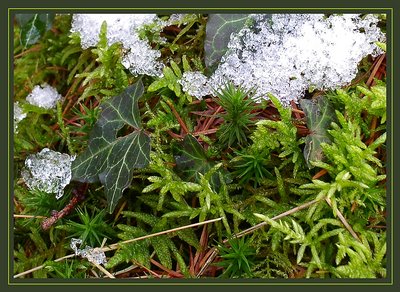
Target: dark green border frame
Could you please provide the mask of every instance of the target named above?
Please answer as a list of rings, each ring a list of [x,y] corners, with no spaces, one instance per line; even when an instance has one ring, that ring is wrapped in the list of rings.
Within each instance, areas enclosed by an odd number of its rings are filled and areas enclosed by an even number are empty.
[[[44,11],[71,12],[84,11],[93,12],[98,11],[102,12],[106,10],[112,12],[166,12],[190,12],[195,11],[207,13],[219,11],[219,12],[234,13],[238,11],[263,13],[264,12],[277,13],[293,12],[304,13],[314,13],[330,11],[347,12],[387,13],[390,26],[388,30],[388,89],[389,94],[388,99],[388,127],[389,137],[387,143],[389,147],[388,168],[388,190],[389,198],[391,222],[389,236],[388,263],[389,279],[373,280],[355,280],[346,280],[342,282],[325,280],[318,281],[312,280],[283,280],[286,282],[267,280],[269,281],[253,281],[249,280],[227,281],[190,280],[170,281],[149,281],[144,284],[142,279],[138,282],[120,280],[116,281],[108,280],[77,282],[70,280],[63,282],[47,280],[25,279],[13,279],[10,273],[11,269],[12,250],[10,241],[12,230],[11,231],[12,213],[10,215],[12,187],[11,173],[12,167],[12,155],[7,158],[8,174],[7,178],[8,204],[7,220],[8,226],[8,250],[7,281],[9,286],[44,285],[100,285],[104,286],[113,285],[123,286],[128,285],[172,285],[176,286],[189,285],[211,285],[215,286],[226,285],[232,286],[243,285],[260,286],[271,285],[310,286],[314,285],[318,286],[330,284],[334,285],[391,286],[395,285],[394,278],[394,232],[393,208],[394,204],[393,188],[394,184],[394,155],[392,149],[394,149],[393,134],[394,82],[392,82],[394,75],[393,57],[394,47],[394,23],[395,10],[384,4],[388,1],[373,1],[375,5],[380,4],[384,8],[366,6],[367,1],[363,1],[366,8],[359,8],[357,3],[345,1],[335,4],[336,8],[323,7],[330,3],[319,3],[321,8],[310,7],[304,6],[300,8],[284,8],[281,1],[267,9],[256,4],[251,8],[240,7],[234,8],[227,8],[217,3],[212,4],[206,7],[181,8],[167,7],[157,4],[161,7],[155,8],[143,7],[144,3],[135,3],[135,8],[95,8],[91,7],[73,8],[48,8],[47,3],[35,3],[36,7],[29,5],[23,6],[13,1],[13,8],[9,7],[7,12],[8,40],[12,39],[12,31],[11,14],[32,11]],[[12,62],[11,49],[8,47],[8,102],[7,145],[8,155],[12,154],[13,148],[12,134],[12,70],[11,66]],[[173,6],[185,7],[186,2],[181,5],[176,1]],[[352,3],[355,7],[344,7]],[[74,7],[74,2],[68,4]],[[253,3],[245,3],[249,6]]]

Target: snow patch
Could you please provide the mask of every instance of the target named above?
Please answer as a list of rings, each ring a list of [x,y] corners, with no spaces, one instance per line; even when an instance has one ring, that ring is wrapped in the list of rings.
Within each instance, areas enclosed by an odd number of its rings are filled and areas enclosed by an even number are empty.
[[[58,93],[56,89],[45,83],[46,84],[35,86],[32,91],[26,98],[27,102],[28,102],[33,105],[47,109],[55,108],[57,103],[57,101],[62,100],[63,97]]]
[[[22,108],[19,106],[19,102],[15,102],[14,105],[14,133],[17,133],[18,131],[18,123],[22,120],[27,116],[27,114],[23,112]]]
[[[70,247],[74,250],[75,254],[84,258],[87,258],[89,262],[95,263],[98,264],[103,264],[107,263],[106,257],[104,252],[99,248],[93,248],[87,245],[84,249],[80,249],[76,246],[82,244],[82,240],[73,238],[71,239]]]
[[[323,90],[339,88],[351,82],[357,74],[357,67],[360,61],[369,54],[375,57],[384,52],[374,42],[385,42],[385,36],[377,25],[379,20],[374,15],[368,15],[363,18],[356,14],[333,15],[327,17],[322,14],[273,14],[272,18],[264,14],[257,14],[249,16],[253,19],[253,24],[231,35],[227,53],[223,56],[217,69],[204,85],[203,79],[197,83],[197,79],[189,75],[182,79],[181,84],[185,85],[183,90],[199,98],[209,94],[209,90],[202,90],[206,87],[217,89],[230,81],[237,86],[241,86],[248,90],[255,88],[254,98],[261,98],[268,99],[267,94],[270,93],[279,98],[284,105],[289,105],[291,100],[295,101],[304,96],[307,89],[312,88]],[[190,81],[194,82],[189,86]]]
[[[157,50],[153,50],[146,40],[139,39],[138,30],[145,25],[151,24],[158,21],[157,14],[73,14],[71,32],[75,33],[79,33],[81,40],[81,45],[83,49],[96,46],[99,40],[99,35],[102,23],[106,20],[107,26],[107,38],[109,46],[115,43],[121,43],[125,51],[122,63],[133,75],[145,74],[151,76],[162,76],[162,72],[163,64],[157,60],[161,57],[161,53]]]
[[[53,151],[45,147],[40,153],[29,155],[25,161],[25,167],[21,172],[22,177],[29,189],[34,190],[34,189],[49,193],[56,193],[56,198],[58,199],[62,197],[64,193],[63,189],[68,185],[71,179],[71,167],[72,161],[76,158],[68,155]]]

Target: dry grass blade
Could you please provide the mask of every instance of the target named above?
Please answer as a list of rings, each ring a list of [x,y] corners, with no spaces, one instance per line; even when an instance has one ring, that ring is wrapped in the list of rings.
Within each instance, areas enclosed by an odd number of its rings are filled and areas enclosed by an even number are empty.
[[[43,219],[47,218],[46,216],[32,215],[22,215],[14,214],[13,217],[16,218],[36,218]]]
[[[110,278],[114,278],[116,277],[109,272],[102,266],[101,265],[96,263],[91,263],[95,266],[106,275]]]
[[[306,208],[316,203],[322,201],[320,200],[314,200],[304,204],[287,211],[276,216],[270,219],[274,220],[277,220],[294,213]],[[214,247],[207,260],[202,267],[201,271],[195,276],[199,278],[213,261],[217,255],[218,253],[218,249]],[[263,222],[256,225],[236,234],[232,236],[238,238],[239,238],[251,233],[259,229],[268,224],[267,222]],[[223,241],[224,244],[228,242],[228,238]]]
[[[342,223],[354,238],[360,242],[362,242],[361,241],[358,236],[341,213],[338,209],[337,211],[337,215],[340,220]],[[332,207],[332,204],[329,198],[325,198],[325,200],[330,207]]]
[[[153,237],[177,231],[202,225],[215,222],[222,220],[222,216],[218,218],[209,220],[198,223],[196,223],[175,228],[151,234],[136,238],[128,240],[118,243],[110,245],[107,247],[102,248],[103,253],[104,252],[109,251],[117,249],[122,245],[120,244],[125,244],[150,238]]]
[[[39,270],[45,267],[46,265],[44,264],[39,266],[23,272],[15,275],[14,274],[13,278],[18,278],[31,273],[35,271]],[[66,256],[65,256],[58,259],[54,260],[54,262],[58,262],[63,260],[66,259],[70,258],[75,257],[75,254],[71,254]]]
[[[100,250],[104,252],[114,250],[119,248],[121,244],[124,244],[141,240],[165,234],[170,233],[177,231],[202,225],[215,222],[222,220],[222,216],[218,218],[209,220],[198,223],[183,226],[152,234],[136,238],[115,244],[108,246],[109,247],[100,248]],[[35,271],[39,270],[45,267],[47,265],[42,265],[23,272],[15,275],[14,274],[13,278],[18,278],[31,273]],[[71,254],[55,260],[54,261],[54,262],[58,262],[75,256],[75,254]],[[107,273],[102,270],[106,275]],[[159,275],[156,276],[160,277]]]

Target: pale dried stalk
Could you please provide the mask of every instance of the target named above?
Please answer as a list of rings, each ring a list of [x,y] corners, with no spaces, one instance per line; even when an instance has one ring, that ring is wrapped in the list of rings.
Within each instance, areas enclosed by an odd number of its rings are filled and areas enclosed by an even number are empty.
[[[108,246],[101,249],[104,252],[113,250],[117,249],[122,245],[120,244],[125,244],[133,242],[138,241],[157,236],[185,229],[198,226],[222,220],[222,216],[218,218],[209,220],[184,226],[171,229],[151,234],[136,238],[128,240],[114,244]]]
[[[119,248],[121,244],[124,244],[133,242],[161,235],[193,227],[199,226],[210,223],[222,220],[222,216],[218,218],[209,220],[198,223],[188,225],[175,228],[160,232],[136,238],[111,245],[100,249],[104,252],[114,250]],[[29,274],[33,272],[41,269],[45,267],[47,265],[42,265],[23,272],[15,275],[14,274],[13,278],[18,278],[25,275]],[[75,254],[71,254],[55,260],[54,261],[54,262],[58,262],[65,259],[70,258],[75,256]],[[107,273],[102,270],[105,274],[109,273],[107,270]],[[114,276],[110,274],[113,278]]]
[[[270,219],[274,220],[277,220],[284,217],[289,215],[306,208],[320,201],[320,199],[316,199],[312,201],[311,201],[280,214]],[[214,246],[213,251],[202,268],[196,276],[197,278],[200,277],[212,262],[214,260],[218,253],[218,249]],[[258,229],[268,224],[267,222],[262,222],[258,224],[245,230],[234,235],[232,237],[239,238],[253,232]],[[228,239],[226,239],[222,242],[224,243],[228,242]]]
[[[39,266],[23,272],[15,275],[14,274],[13,278],[18,278],[25,275],[29,274],[33,272],[41,269],[45,267],[46,265],[42,264],[44,265]],[[66,259],[71,258],[75,256],[75,254],[71,254],[66,256],[65,256],[58,259],[54,260],[54,262],[58,262],[63,260]]]
[[[106,275],[110,278],[114,278],[116,277],[109,272],[102,266],[99,264],[93,262],[91,263],[95,266]]]
[[[286,216],[294,213],[298,211],[306,208],[320,201],[320,199],[311,201],[302,205],[280,214],[270,219],[277,220]],[[361,241],[357,235],[344,217],[338,209],[337,211],[338,217],[342,223],[350,233],[356,240]],[[241,232],[237,233],[234,237],[239,238],[252,232],[268,224],[267,222],[262,222]],[[212,253],[200,271],[195,277],[199,277],[211,263],[214,260],[218,253],[218,249],[214,247]],[[333,207],[329,198],[325,198],[325,200],[330,207]],[[224,243],[228,242],[228,239],[226,239],[222,242]]]
[[[14,214],[13,217],[16,218],[36,218],[43,219],[47,218],[46,216],[32,215],[22,215]]]
[[[122,270],[118,271],[112,274],[116,275],[115,276],[129,272],[133,270],[134,269],[140,267],[137,265],[132,265]]]
[[[361,242],[361,241],[358,236],[349,224],[342,214],[338,209],[337,211],[337,215],[340,220],[342,223],[353,237],[358,241]],[[330,198],[325,198],[325,200],[330,207],[332,208],[332,204],[331,203]]]
[[[270,219],[274,220],[277,220],[301,210],[306,208],[320,201],[321,200],[317,199],[312,201],[311,201],[304,204],[296,207],[278,215]],[[234,237],[239,238],[253,232],[254,231],[268,224],[267,222],[262,222],[258,224],[234,235]],[[226,243],[229,239],[225,239],[222,243]]]

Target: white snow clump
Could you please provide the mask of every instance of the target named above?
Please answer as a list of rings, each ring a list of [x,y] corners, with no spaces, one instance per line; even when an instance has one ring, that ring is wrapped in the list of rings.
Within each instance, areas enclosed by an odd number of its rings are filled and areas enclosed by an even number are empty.
[[[18,129],[18,123],[22,120],[27,116],[27,114],[23,112],[22,108],[19,106],[19,102],[15,102],[14,105],[14,133],[16,133],[18,132],[17,127]]]
[[[178,81],[182,86],[182,90],[192,96],[196,97],[200,99],[204,96],[212,93],[212,89],[208,83],[208,81],[207,77],[200,72],[197,71],[193,72],[188,71],[190,72],[185,72],[182,74],[182,78]]]
[[[56,89],[45,83],[46,84],[40,85],[36,85],[33,89],[31,93],[26,97],[26,99],[30,104],[47,109],[55,108],[57,103],[57,101],[62,100],[63,96],[58,93]]]
[[[271,93],[279,98],[284,105],[288,105],[292,99],[296,101],[303,96],[308,88],[315,88],[323,90],[338,88],[349,83],[356,77],[357,67],[362,58],[370,54],[375,57],[384,52],[374,42],[385,40],[385,36],[377,25],[379,19],[372,15],[368,15],[362,18],[356,14],[332,15],[327,17],[322,14],[275,14],[271,15],[257,14],[251,16],[255,22],[252,26],[244,28],[237,33],[231,35],[227,53],[222,57],[221,62],[215,72],[208,80],[208,85],[212,88],[218,89],[230,80],[236,86],[240,85],[247,89],[256,88],[255,98],[266,98],[267,93]],[[191,87],[183,88],[195,93],[197,98],[210,94],[206,89],[202,94],[193,88],[194,82]],[[200,80],[200,87],[204,86],[204,80]],[[186,84],[185,76],[181,84]]]
[[[53,151],[45,147],[41,152],[33,155],[29,155],[25,162],[25,167],[21,173],[22,177],[29,189],[34,190],[39,190],[48,193],[56,193],[56,198],[58,199],[62,197],[64,193],[63,189],[68,185],[71,179],[71,167],[72,161],[76,158],[68,155]]]
[[[157,50],[153,50],[146,40],[139,39],[138,30],[145,25],[160,21],[156,14],[73,14],[71,32],[80,34],[82,48],[86,49],[90,47],[96,46],[99,40],[99,35],[102,23],[106,20],[107,26],[107,38],[109,46],[115,43],[121,43],[125,51],[122,62],[123,66],[128,69],[134,75],[145,74],[151,76],[162,76],[162,72],[163,64],[157,60],[162,54]]]
[[[93,263],[100,264],[104,264],[107,262],[105,254],[100,248],[93,248],[87,245],[84,249],[80,249],[76,246],[82,244],[82,240],[73,238],[71,239],[70,247],[74,250],[75,254],[88,259],[88,261]]]

